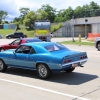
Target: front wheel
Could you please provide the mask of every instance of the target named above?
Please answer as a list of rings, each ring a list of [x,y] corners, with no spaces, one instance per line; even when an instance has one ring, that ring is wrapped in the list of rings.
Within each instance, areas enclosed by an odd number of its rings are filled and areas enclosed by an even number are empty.
[[[4,62],[0,59],[0,72],[2,72],[6,71],[7,67]]]
[[[40,78],[45,79],[50,77],[51,75],[51,71],[46,64],[41,64],[43,63],[37,65],[37,73]]]
[[[100,41],[97,45],[97,48],[100,52]]]
[[[65,70],[68,74],[69,73],[75,70],[75,68],[73,68]]]

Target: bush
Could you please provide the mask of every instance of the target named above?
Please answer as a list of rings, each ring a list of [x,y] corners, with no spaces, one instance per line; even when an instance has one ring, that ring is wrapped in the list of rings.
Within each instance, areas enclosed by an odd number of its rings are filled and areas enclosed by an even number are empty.
[[[58,24],[52,25],[51,27],[51,31],[54,32],[56,31],[64,25],[61,23]]]

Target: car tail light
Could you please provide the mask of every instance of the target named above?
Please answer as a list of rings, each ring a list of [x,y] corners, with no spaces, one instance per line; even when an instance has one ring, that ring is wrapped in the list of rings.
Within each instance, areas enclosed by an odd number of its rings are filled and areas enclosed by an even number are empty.
[[[80,59],[84,59],[88,57],[86,56],[81,56]]]
[[[68,63],[72,61],[70,60],[69,58],[68,60],[64,60],[63,63]]]

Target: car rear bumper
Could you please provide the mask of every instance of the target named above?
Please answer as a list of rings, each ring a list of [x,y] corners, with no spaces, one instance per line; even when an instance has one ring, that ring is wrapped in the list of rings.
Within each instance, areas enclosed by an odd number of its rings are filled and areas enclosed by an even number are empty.
[[[82,65],[87,62],[88,59],[83,59],[85,60],[80,60],[69,63],[64,64],[63,63],[62,68],[65,66],[71,65],[77,63],[79,63],[79,66]]]

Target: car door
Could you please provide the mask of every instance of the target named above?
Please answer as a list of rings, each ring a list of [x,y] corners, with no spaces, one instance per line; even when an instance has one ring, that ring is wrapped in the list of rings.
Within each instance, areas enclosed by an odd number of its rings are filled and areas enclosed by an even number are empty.
[[[18,39],[9,44],[9,49],[16,49],[20,44],[22,40]]]
[[[18,38],[18,33],[14,33],[14,38]]]
[[[17,33],[15,32],[12,37],[13,38],[18,38],[19,37],[19,33]]]
[[[10,35],[11,38],[15,38],[15,33],[14,33]]]
[[[10,59],[11,57],[13,61],[10,60],[11,64],[11,65],[21,68],[26,68],[27,69],[28,68],[35,69],[35,61],[32,59],[29,58],[31,57],[33,53],[31,53],[31,51],[32,47],[28,46],[25,46],[23,45],[21,46],[15,51],[14,56],[10,57]]]

